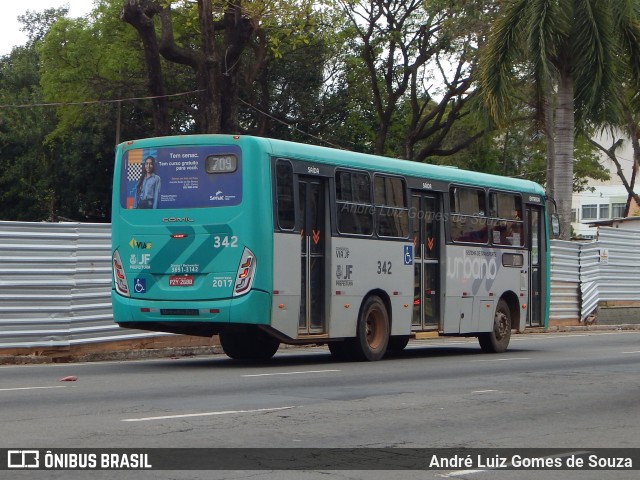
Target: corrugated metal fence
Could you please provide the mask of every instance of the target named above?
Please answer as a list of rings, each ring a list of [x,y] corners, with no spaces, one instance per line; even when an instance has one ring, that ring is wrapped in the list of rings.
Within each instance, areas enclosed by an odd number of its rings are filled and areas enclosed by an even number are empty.
[[[640,231],[628,229],[607,227],[599,227],[596,241],[582,245],[580,255],[580,277],[582,288],[582,299],[581,320],[583,321],[603,302],[611,302],[632,303],[640,300],[639,290],[640,254]]]
[[[580,318],[580,254],[581,244],[575,242],[556,240],[551,240],[551,296],[549,322],[561,322],[574,321]]]
[[[571,242],[556,240],[551,241],[551,297],[550,322],[575,320],[581,322],[587,321],[597,308],[605,302],[613,303],[632,304],[640,301],[639,287],[640,257],[640,231],[630,229],[606,227],[600,226],[598,231],[596,240],[588,243]]]
[[[156,333],[122,329],[113,322],[110,299],[111,265],[110,224],[0,222],[0,348],[68,347],[74,345],[115,340],[126,340],[163,335]],[[638,297],[638,272],[640,268],[640,232],[613,228],[600,227],[597,241],[590,244],[552,240],[551,293],[550,321],[584,321],[602,301],[636,301]]]
[[[110,224],[50,223],[0,222],[0,348],[68,347],[75,344],[148,337],[158,335],[153,333],[121,329],[113,322],[110,297],[111,267]]]

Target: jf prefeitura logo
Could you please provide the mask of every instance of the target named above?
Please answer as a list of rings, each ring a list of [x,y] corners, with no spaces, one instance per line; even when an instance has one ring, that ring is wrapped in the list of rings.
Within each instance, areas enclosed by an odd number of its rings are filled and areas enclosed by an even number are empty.
[[[148,453],[104,451],[89,449],[74,451],[65,450],[64,452],[48,450],[32,449],[13,449],[6,452],[7,463],[6,468],[10,470],[18,469],[39,470],[119,470],[142,469],[152,469]]]

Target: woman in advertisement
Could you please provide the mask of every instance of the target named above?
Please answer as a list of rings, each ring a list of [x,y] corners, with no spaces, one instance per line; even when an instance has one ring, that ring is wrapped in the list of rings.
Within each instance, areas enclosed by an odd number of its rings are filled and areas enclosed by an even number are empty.
[[[161,179],[155,172],[155,158],[149,155],[144,162],[144,168],[136,187],[136,192],[134,204],[134,208],[141,209],[154,209],[158,207],[159,195],[161,183]]]

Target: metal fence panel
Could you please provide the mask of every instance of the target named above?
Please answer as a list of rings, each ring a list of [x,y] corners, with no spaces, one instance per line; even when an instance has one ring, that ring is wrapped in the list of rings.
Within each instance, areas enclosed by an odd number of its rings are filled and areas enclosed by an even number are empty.
[[[580,256],[580,275],[582,296],[581,317],[582,322],[590,315],[604,302],[616,302],[631,303],[639,300],[638,289],[638,271],[640,267],[640,231],[621,228],[600,227],[598,229],[596,241],[582,245]]]
[[[6,222],[0,221],[0,348],[68,347],[75,344],[158,336],[164,334],[123,329],[114,324],[111,307],[111,224]]]
[[[549,321],[563,321],[576,320],[580,318],[580,244],[575,242],[556,240],[551,240],[551,292]]]

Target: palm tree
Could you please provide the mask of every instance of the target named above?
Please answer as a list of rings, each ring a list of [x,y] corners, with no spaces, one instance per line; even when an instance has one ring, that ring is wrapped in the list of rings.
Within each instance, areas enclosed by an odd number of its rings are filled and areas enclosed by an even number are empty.
[[[622,89],[627,78],[640,79],[640,0],[510,0],[503,8],[492,27],[480,57],[480,82],[482,93],[490,114],[499,124],[507,121],[509,111],[516,98],[516,79],[528,81],[533,86],[536,113],[547,139],[547,193],[556,198],[562,231],[562,238],[569,238],[573,176],[573,151],[575,130],[588,122],[611,123],[623,120],[620,106],[623,98]]]

